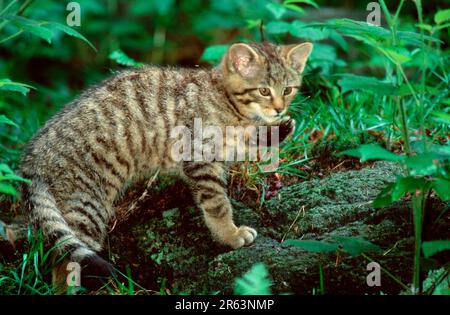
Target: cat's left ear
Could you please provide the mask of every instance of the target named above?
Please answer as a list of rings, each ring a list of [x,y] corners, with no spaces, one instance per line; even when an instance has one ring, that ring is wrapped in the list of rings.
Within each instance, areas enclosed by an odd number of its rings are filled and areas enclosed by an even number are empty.
[[[308,58],[313,48],[313,44],[308,42],[297,45],[291,45],[283,47],[283,53],[284,57],[290,66],[291,66],[295,69],[300,73],[302,73],[305,67]]]

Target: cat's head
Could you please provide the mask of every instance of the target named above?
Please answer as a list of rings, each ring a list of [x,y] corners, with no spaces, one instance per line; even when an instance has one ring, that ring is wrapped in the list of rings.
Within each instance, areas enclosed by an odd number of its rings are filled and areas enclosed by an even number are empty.
[[[241,43],[233,44],[223,58],[221,66],[226,89],[236,108],[244,116],[255,121],[273,122],[282,118],[285,114],[290,103],[294,98],[301,85],[301,75],[305,67],[306,62],[314,46],[310,43],[303,43],[298,45],[278,46],[265,42],[247,44]]]

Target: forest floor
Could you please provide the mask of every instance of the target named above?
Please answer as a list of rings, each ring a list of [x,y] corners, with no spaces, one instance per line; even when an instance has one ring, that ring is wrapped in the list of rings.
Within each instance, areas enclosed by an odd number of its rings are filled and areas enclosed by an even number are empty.
[[[244,202],[233,200],[235,222],[239,225],[248,225],[258,230],[258,236],[254,244],[234,251],[213,241],[200,212],[194,205],[188,190],[181,182],[171,178],[162,178],[132,186],[118,205],[118,218],[111,223],[105,255],[121,271],[128,274],[139,286],[149,290],[144,292],[168,294],[233,294],[234,279],[244,274],[257,262],[265,263],[273,282],[272,293],[312,294],[318,291],[322,278],[322,290],[330,294],[399,294],[406,290],[399,282],[409,285],[412,273],[414,241],[410,202],[403,200],[383,209],[374,209],[370,203],[384,186],[395,179],[395,174],[401,171],[396,165],[383,162],[365,165],[361,169],[332,172],[320,178],[286,184],[261,206],[247,198]],[[353,256],[341,249],[327,252],[312,252],[283,242],[289,239],[336,241],[345,241],[345,237],[361,237],[361,244],[356,245],[374,250],[366,254]],[[450,213],[440,218],[435,217],[443,205],[437,201],[428,207],[431,211],[426,219],[435,221],[424,234],[431,239],[447,234],[450,229]],[[366,278],[369,273],[367,266],[370,261],[376,262],[383,268],[381,286],[371,287],[367,285]],[[21,257],[20,251],[10,252],[11,262]],[[436,255],[437,262],[449,259],[448,255]],[[370,247],[364,240],[370,241],[380,248]],[[108,291],[90,292],[97,295]]]
[[[402,170],[392,164],[379,162],[358,170],[349,170],[332,173],[322,179],[315,179],[297,183],[282,188],[261,207],[252,206],[233,200],[235,221],[239,225],[250,225],[260,233],[253,245],[233,251],[214,242],[203,222],[202,215],[194,206],[186,187],[179,183],[157,183],[149,194],[141,189],[132,190],[119,207],[121,213],[127,215],[128,209],[135,207],[139,199],[139,209],[113,228],[109,238],[109,254],[112,262],[125,270],[126,266],[130,266],[132,278],[144,287],[151,287],[169,294],[183,293],[200,294],[228,294],[233,292],[234,280],[248,271],[254,263],[262,262],[266,265],[273,283],[272,289],[274,293],[311,294],[318,291],[320,279],[319,272],[322,267],[325,292],[333,294],[398,294],[406,289],[383,271],[381,287],[369,287],[366,282],[368,262],[374,261],[404,284],[410,283],[413,261],[414,240],[410,202],[404,200],[382,209],[373,209],[371,202],[385,185],[395,180],[395,174]],[[336,241],[339,237],[361,237],[361,247],[366,246],[362,238],[379,246],[380,250],[364,255],[353,256],[341,250],[323,253],[306,251],[298,247],[286,245],[283,241],[289,239]],[[425,234],[430,238],[447,234],[450,229],[450,216],[447,212],[446,218],[440,218]],[[437,202],[429,207],[431,211],[429,219],[439,212],[441,205]],[[442,256],[435,256],[438,261],[450,258]]]

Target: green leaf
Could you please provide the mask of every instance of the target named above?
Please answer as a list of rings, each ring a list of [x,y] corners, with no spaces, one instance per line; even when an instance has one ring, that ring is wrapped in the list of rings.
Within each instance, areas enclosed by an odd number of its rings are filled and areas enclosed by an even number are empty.
[[[434,181],[433,180],[432,187],[436,193],[443,201],[447,201],[450,200],[450,180],[442,179],[438,179]]]
[[[3,18],[12,22],[15,26],[36,36],[41,38],[50,43],[53,35],[52,31],[51,31],[42,25],[46,22],[40,22],[25,18],[21,16],[11,15],[3,17]]]
[[[398,64],[402,64],[407,62],[411,60],[411,58],[410,54],[406,49],[402,48],[388,48],[378,47],[378,49],[390,59],[393,63]]]
[[[392,201],[396,201],[403,197],[407,193],[414,193],[419,190],[424,191],[430,186],[430,182],[425,179],[426,178],[418,177],[407,176],[407,177],[398,177],[392,192]]]
[[[450,240],[437,240],[433,241],[423,242],[422,246],[424,255],[426,259],[427,258],[430,257],[436,254],[445,250],[450,250]]]
[[[280,4],[276,2],[271,2],[273,3],[269,3],[266,5],[266,9],[267,9],[274,15],[275,19],[279,19],[283,16],[286,11],[286,8]]]
[[[407,193],[415,193],[417,190],[426,191],[430,188],[431,182],[422,177],[415,177],[409,176],[407,177],[399,176],[395,182],[388,185],[380,192],[371,205],[375,208],[380,208],[384,207],[401,198]]]
[[[238,295],[268,295],[272,294],[271,291],[272,281],[270,280],[268,271],[263,263],[258,263],[253,265],[251,269],[242,277],[235,280],[235,286],[234,293]]]
[[[26,179],[14,174],[8,174],[6,175],[0,175],[0,181],[10,180],[11,181],[20,181],[25,182],[29,184],[31,184],[32,181],[28,179]]]
[[[433,28],[431,25],[427,24],[423,24],[425,23],[421,24],[416,24],[416,28],[417,27],[421,29],[425,30],[429,32],[431,32]]]
[[[365,22],[357,21],[346,18],[341,19],[336,19],[329,21],[325,24],[327,27],[335,29],[344,35],[352,37],[361,40],[365,38],[369,38],[375,40],[381,40],[390,38],[390,31],[382,27],[371,25]]]
[[[201,60],[212,62],[216,62],[219,61],[226,52],[229,46],[230,45],[214,45],[206,48],[201,57]]]
[[[83,41],[89,45],[96,53],[97,51],[97,50],[91,42],[81,34],[72,28],[68,26],[59,23],[53,22],[46,22],[46,25],[48,25],[53,29],[55,29],[63,32],[68,35],[79,39]]]
[[[371,252],[377,252],[377,253],[381,252],[381,248],[377,245],[370,242],[361,237],[351,236],[352,237],[344,236],[334,236],[333,239],[337,241],[343,248],[347,252],[352,256],[356,256],[362,253]]]
[[[119,64],[121,65],[133,67],[141,67],[145,64],[138,62],[128,56],[122,51],[119,49],[114,51],[107,57],[112,60],[113,60]]]
[[[446,274],[446,270],[442,267],[440,269],[434,270],[429,270],[427,278],[423,282],[423,291],[427,294],[431,293],[433,295],[450,295],[450,275]],[[431,292],[428,291],[434,286],[434,290]]]
[[[19,128],[19,126],[14,122],[8,118],[4,115],[0,115],[0,124],[5,124],[13,126],[17,128]]]
[[[393,202],[392,195],[392,194],[394,187],[395,189],[396,183],[391,183],[381,190],[377,197],[373,200],[372,205],[375,208],[381,208],[389,205]]]
[[[7,174],[12,174],[14,173],[10,167],[6,164],[4,163],[0,163],[0,173]]]
[[[0,90],[17,92],[21,93],[25,96],[29,91],[31,89],[35,89],[35,88],[29,85],[23,83],[15,82],[14,82],[7,78],[3,79],[0,79]]]
[[[417,176],[434,175],[438,171],[439,161],[439,156],[434,153],[424,153],[413,156],[410,156],[406,158],[404,162],[409,167],[411,176]]]
[[[287,9],[291,10],[292,11],[300,13],[304,13],[304,9],[299,6],[297,6],[293,4],[284,4],[283,6]]]
[[[434,120],[445,124],[450,124],[450,114],[443,112],[433,112],[432,115]]]
[[[265,30],[266,28],[267,33],[272,34],[281,34],[289,32],[290,28],[291,28],[291,24],[283,21],[272,21],[267,24]]]
[[[450,23],[447,23],[440,25],[437,27],[436,26],[436,30],[440,30],[443,29],[448,28],[450,27]]]
[[[435,14],[434,19],[435,23],[437,24],[441,24],[450,20],[450,9],[446,9],[444,10],[440,10]]]
[[[376,144],[365,144],[356,149],[347,150],[339,154],[342,155],[348,155],[358,157],[363,161],[374,160],[380,159],[378,160],[396,161],[400,161],[404,160],[404,156],[397,155],[387,150]]]
[[[284,243],[288,245],[300,247],[305,250],[307,251],[316,252],[329,252],[336,251],[338,248],[338,244],[332,243],[328,243],[323,241],[311,240],[287,240],[282,243]]]
[[[16,196],[17,194],[17,192],[15,188],[11,185],[7,183],[4,183],[0,182],[0,193],[1,193],[9,195]]]
[[[307,4],[312,6],[316,8],[317,9],[319,9],[319,7],[317,3],[312,0],[285,0],[283,4],[283,5],[292,4]]]
[[[361,90],[377,94],[378,95],[392,95],[396,93],[396,88],[393,83],[389,82],[385,82],[373,77],[362,76],[350,74],[341,74],[339,75],[342,79],[338,80],[338,84],[341,88],[343,93],[348,91]]]
[[[296,37],[302,38],[313,41],[317,41],[326,39],[330,37],[331,32],[330,30],[325,28],[309,27],[306,25],[298,21],[294,21],[291,25],[290,32],[290,34]]]

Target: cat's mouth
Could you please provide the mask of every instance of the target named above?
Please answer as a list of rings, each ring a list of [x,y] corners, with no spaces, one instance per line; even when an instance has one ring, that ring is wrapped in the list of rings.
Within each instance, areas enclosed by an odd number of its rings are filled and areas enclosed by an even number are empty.
[[[288,116],[286,111],[282,111],[284,112],[273,115],[268,115],[254,114],[252,118],[254,121],[258,122],[262,123],[260,122],[271,124],[277,123],[282,121]]]

